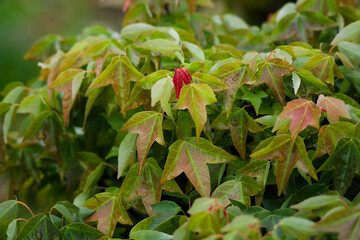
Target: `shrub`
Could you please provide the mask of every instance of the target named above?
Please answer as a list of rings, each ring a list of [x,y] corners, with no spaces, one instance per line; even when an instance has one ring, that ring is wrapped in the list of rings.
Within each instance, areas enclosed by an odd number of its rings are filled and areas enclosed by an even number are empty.
[[[70,38],[53,35],[42,38],[26,54],[25,59],[40,61],[41,74],[24,85],[15,82],[6,86],[0,109],[1,136],[0,141],[2,200],[18,197],[0,204],[0,239],[108,239],[112,238],[155,239],[305,239],[312,237],[331,239],[360,239],[360,217],[359,173],[360,169],[360,104],[360,30],[359,11],[351,1],[317,1],[307,0],[287,4],[260,27],[247,25],[241,18],[231,14],[209,16],[195,12],[197,5],[207,7],[212,5],[211,0],[165,1],[139,1],[133,0],[123,20],[124,27],[119,33],[101,26],[85,28],[80,35]],[[34,215],[31,208],[45,213]]]

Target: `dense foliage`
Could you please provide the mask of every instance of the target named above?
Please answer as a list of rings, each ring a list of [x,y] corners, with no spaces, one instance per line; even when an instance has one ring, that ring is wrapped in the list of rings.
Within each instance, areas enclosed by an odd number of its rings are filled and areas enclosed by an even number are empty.
[[[0,106],[0,200],[0,239],[226,239],[360,239],[360,87],[360,13],[353,1],[335,0],[300,0],[296,3],[288,3],[260,27],[249,26],[239,17],[229,14],[210,16],[195,12],[196,8],[213,6],[210,0],[165,1],[134,1],[125,2],[126,15],[120,33],[97,25],[87,28],[78,36],[71,38],[52,35],[40,39],[26,54],[25,59],[40,61],[41,73],[38,79],[31,79],[27,84],[11,83],[5,88]]]

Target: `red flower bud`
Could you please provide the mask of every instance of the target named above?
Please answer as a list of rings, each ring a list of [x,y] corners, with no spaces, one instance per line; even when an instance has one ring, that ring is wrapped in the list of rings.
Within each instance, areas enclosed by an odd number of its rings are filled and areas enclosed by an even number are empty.
[[[186,68],[182,68],[180,69],[175,69],[175,72],[173,80],[174,86],[175,86],[176,98],[179,99],[180,92],[183,86],[183,84],[184,82],[186,86],[192,82],[192,78],[190,74]]]

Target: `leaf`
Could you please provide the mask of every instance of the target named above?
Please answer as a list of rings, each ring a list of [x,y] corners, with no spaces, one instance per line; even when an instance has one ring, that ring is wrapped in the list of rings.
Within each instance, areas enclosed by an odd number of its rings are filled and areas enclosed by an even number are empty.
[[[136,175],[139,171],[139,165],[133,165],[126,176],[123,182],[119,191],[123,202],[126,204],[133,202],[137,197],[141,196],[142,201],[149,216],[155,216],[155,213],[152,207],[152,205],[160,202],[162,193],[162,189],[166,188],[166,185],[160,184],[160,181],[162,173],[161,169],[153,158],[148,158],[145,163],[142,171],[140,175]],[[181,190],[172,188],[170,192],[177,192],[182,194]],[[171,184],[177,185],[175,181],[171,179]]]
[[[171,72],[167,70],[161,70],[154,72],[147,75],[143,78],[138,81],[137,80],[136,86],[146,90],[151,90],[154,84],[161,79],[166,78]]]
[[[169,56],[180,50],[179,44],[174,41],[169,40],[165,39],[151,39],[153,40],[149,40],[141,44],[140,47],[151,51],[157,52],[162,55]]]
[[[293,84],[294,94],[297,94],[299,88],[301,84],[301,80],[299,76],[294,72],[292,74],[292,78]]]
[[[85,219],[88,222],[94,221],[98,221],[97,228],[99,230],[103,233],[109,237],[112,237],[117,223],[118,222],[122,224],[132,225],[132,222],[123,206],[120,196],[107,192],[97,194],[92,198],[86,201],[82,206],[86,207],[95,211],[91,216]]]
[[[83,79],[85,75],[85,74],[84,70],[80,69],[76,69],[70,68],[72,69],[68,69],[61,73],[59,75],[52,83],[49,87],[55,89],[56,91],[60,91],[64,92],[63,99],[62,97],[63,112],[64,122],[64,126],[66,126],[70,113],[71,110],[74,103],[79,90]]]
[[[302,218],[298,217],[284,217],[279,223],[279,225],[284,232],[297,239],[306,240],[307,240],[309,236],[313,236],[317,235],[321,232],[320,231],[313,228],[313,227],[315,223],[307,219]]]
[[[337,143],[341,138],[346,137],[352,137],[354,129],[354,125],[352,123],[344,122],[337,122],[321,127],[321,128],[318,135],[318,138],[316,150],[314,154],[314,158],[317,158],[321,157],[326,153],[330,155],[332,154],[335,148]]]
[[[270,88],[281,105],[284,106],[285,104],[285,87],[282,78],[285,75],[289,75],[296,68],[284,60],[278,58],[274,58],[265,61],[258,64],[258,69],[257,76],[259,83],[265,82]]]
[[[225,84],[231,88],[224,92],[224,102],[227,120],[230,116],[238,89],[244,84],[250,80],[252,80],[255,78],[248,65],[243,64],[235,62],[230,62],[224,64],[216,70],[212,72],[210,71],[212,75],[218,78],[222,79]]]
[[[206,165],[208,163],[223,163],[237,159],[225,151],[213,145],[208,141],[202,138],[198,139],[198,145],[195,137],[184,140],[178,140],[169,147],[169,152],[161,179],[161,183],[164,183],[176,177],[184,172],[197,191],[199,192],[201,196],[210,196],[210,176],[209,171]]]
[[[156,27],[153,26],[145,23],[133,23],[135,24],[130,24],[126,26],[124,26],[121,30],[121,35],[125,38],[133,41],[136,40],[139,36],[140,35],[146,32],[151,32],[156,30]]]
[[[23,138],[23,143],[33,138],[39,131],[43,125],[44,123],[52,114],[50,111],[45,111],[41,113],[32,121],[32,122],[30,126],[26,131]]]
[[[332,123],[339,122],[339,117],[347,118],[349,119],[351,118],[343,101],[339,99],[331,97],[325,97],[324,95],[320,95],[317,101],[317,106],[325,110],[327,118],[331,124]]]
[[[30,49],[26,54],[24,57],[25,60],[41,60],[42,58],[41,54],[52,46],[55,42],[59,41],[59,36],[55,35],[47,35],[49,36],[45,36],[38,40]]]
[[[329,55],[325,54],[317,54],[310,58],[310,59],[306,64],[301,67],[301,68],[309,71],[317,78],[324,82],[334,85],[334,81],[333,66],[334,62],[333,58]]]
[[[313,178],[317,181],[315,170],[307,154],[305,145],[301,137],[297,137],[294,140],[290,135],[284,134],[278,135],[272,138],[271,142],[264,140],[264,144],[260,143],[259,145],[250,156],[252,158],[262,160],[270,160],[277,159],[276,174],[276,181],[278,188],[278,195],[280,195],[284,189],[294,167],[296,166],[303,171],[309,174]],[[258,147],[263,146],[265,147]]]
[[[334,151],[324,164],[320,167],[318,171],[321,171],[325,169],[334,169],[334,186],[337,191],[342,195],[346,192],[350,185],[355,174],[360,168],[359,157],[360,159],[360,141],[356,138],[341,138],[338,142]]]
[[[263,130],[248,114],[243,108],[235,108],[232,113],[230,117],[230,128],[231,138],[233,143],[235,147],[242,159],[245,159],[246,149],[246,143],[248,131],[249,131],[253,133],[264,131]]]
[[[356,21],[348,25],[341,30],[335,37],[331,43],[331,45],[333,45],[337,44],[342,41],[347,41],[352,42],[359,43],[360,35],[360,21]]]
[[[10,130],[11,126],[11,125],[13,122],[13,118],[15,110],[15,105],[12,105],[6,114],[5,113],[3,125],[1,126],[3,129],[2,128],[3,133],[4,143],[6,145],[8,141],[8,134]]]
[[[199,233],[197,235],[200,239],[204,239],[206,237],[210,235],[219,233],[221,225],[218,217],[217,217],[213,214],[211,212],[207,211],[208,212],[202,212],[194,214],[191,216],[186,228],[188,230],[195,233]]]
[[[221,230],[222,232],[239,231],[245,234],[253,229],[260,228],[260,224],[259,220],[255,217],[250,215],[238,215],[240,216],[236,216],[231,222],[224,226]]]
[[[302,91],[306,93],[319,94],[332,94],[332,93],[326,83],[323,82],[315,77],[312,73],[307,70],[301,68],[294,71],[301,79],[301,85],[300,90],[304,90]]]
[[[192,75],[192,76],[196,84],[198,80],[201,83],[205,83],[209,85],[213,90],[215,92],[227,90],[229,90],[229,88],[224,82],[217,78],[211,75],[203,73],[197,72]]]
[[[188,109],[194,121],[196,127],[196,131],[197,141],[198,142],[202,131],[207,120],[207,115],[206,106],[217,101],[214,93],[210,87],[206,84],[197,84],[193,83],[186,86],[181,90],[180,97],[177,103],[173,109]]]
[[[191,83],[192,82],[192,78],[190,74],[187,69],[182,67],[183,68],[177,69],[175,67],[175,73],[173,79],[172,78],[175,87],[176,97],[178,100],[182,88],[184,84],[187,85]]]
[[[296,209],[300,210],[311,211],[320,209],[326,207],[328,207],[332,208],[341,204],[339,200],[339,196],[337,195],[319,195],[321,196],[316,196],[306,199],[303,201],[295,205],[293,205],[290,207]]]
[[[226,181],[215,189],[211,196],[213,198],[217,198],[221,204],[226,206],[230,204],[230,199],[238,201],[244,204],[245,206],[250,207],[251,205],[251,201],[250,197],[255,195],[262,190],[261,188],[254,179],[250,177],[245,175],[238,179]]]
[[[61,230],[63,234],[63,238],[65,239],[72,240],[84,239],[89,240],[95,240],[103,236],[103,233],[92,227],[86,224],[78,222],[76,222],[63,227]]]
[[[173,236],[162,232],[151,230],[142,230],[134,232],[133,232],[130,237],[131,239],[138,240],[152,239],[161,240],[172,240],[173,238]]]
[[[53,239],[60,238],[62,234],[60,231],[54,224],[46,214],[38,214],[27,221],[27,222],[21,230],[19,234],[16,239],[18,240],[33,239],[37,239],[40,235],[42,239],[47,239],[51,240]]]
[[[193,58],[192,57],[192,61],[205,61],[205,57],[204,53],[201,48],[194,44],[189,42],[183,41],[182,42],[182,43],[190,52]]]
[[[130,81],[136,81],[142,78],[144,76],[134,67],[126,56],[116,57],[112,58],[111,63],[107,67],[92,83],[88,89],[100,88],[98,87],[104,87],[111,84],[113,88],[118,101],[118,104],[122,111],[123,107],[124,109],[125,104],[128,99],[130,91]]]
[[[289,129],[292,137],[296,136],[309,125],[319,129],[319,119],[321,115],[321,110],[317,108],[313,102],[305,99],[297,99],[289,102],[287,104],[284,108],[284,110],[280,113],[279,117],[282,118],[292,119]]]
[[[314,226],[314,228],[329,232],[339,232],[338,240],[354,240],[358,239],[360,234],[359,230],[360,222],[360,209],[349,207],[351,208],[343,208],[332,212],[328,214],[324,217],[318,222]]]
[[[139,166],[139,174],[140,174],[144,165],[147,154],[150,148],[155,141],[161,145],[165,145],[162,128],[162,122],[163,118],[161,114],[151,111],[144,111],[135,114],[126,122],[120,130],[122,131],[126,131],[130,133],[135,133],[139,134],[137,141],[137,147]]]
[[[169,102],[174,85],[171,79],[167,78],[163,78],[155,83],[152,88],[151,93],[151,107],[155,106],[156,103],[160,101],[162,109],[166,112],[169,117],[173,118],[172,110],[171,109],[171,105]]]
[[[255,110],[257,116],[259,114],[259,110],[262,103],[262,98],[264,98],[268,96],[265,92],[261,91],[257,91],[254,93],[248,91],[244,93],[244,94],[241,98],[241,99],[250,101],[253,106]]]
[[[345,41],[341,41],[340,43],[339,41],[338,47],[339,51],[347,57],[349,62],[350,62],[350,66],[354,64],[359,66],[360,64],[360,45],[358,44],[353,43]],[[341,60],[343,61],[342,58]]]
[[[138,136],[137,135],[132,133],[128,133],[122,141],[118,150],[118,173],[117,177],[118,179],[122,176],[124,171],[126,168],[130,163],[135,161],[136,155],[136,141]]]
[[[62,201],[60,202],[59,202],[54,205],[54,209],[56,209],[69,223],[73,223],[76,220],[75,215],[77,215],[79,211],[79,208],[67,201]]]

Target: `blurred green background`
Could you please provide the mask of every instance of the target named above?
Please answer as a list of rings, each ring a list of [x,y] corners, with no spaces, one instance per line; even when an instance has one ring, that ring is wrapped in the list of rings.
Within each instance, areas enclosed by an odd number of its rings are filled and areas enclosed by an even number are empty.
[[[38,67],[36,62],[28,62],[23,60],[23,57],[32,44],[40,37],[47,34],[59,34],[65,36],[76,34],[80,32],[82,28],[95,24],[103,24],[106,26],[118,31],[121,29],[122,13],[121,6],[124,0],[0,0],[0,37],[1,41],[0,54],[0,67],[1,71],[0,84],[0,90],[8,83],[14,81],[26,81],[31,78],[38,76],[40,68]],[[241,16],[251,24],[260,24],[267,19],[269,13],[272,13],[282,6],[288,0],[257,0],[253,1],[245,0],[215,0],[216,8],[205,10],[212,13],[216,12],[220,13],[229,12],[237,14]]]

